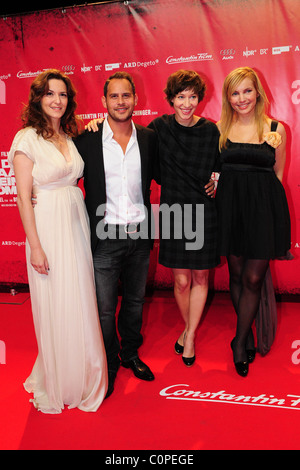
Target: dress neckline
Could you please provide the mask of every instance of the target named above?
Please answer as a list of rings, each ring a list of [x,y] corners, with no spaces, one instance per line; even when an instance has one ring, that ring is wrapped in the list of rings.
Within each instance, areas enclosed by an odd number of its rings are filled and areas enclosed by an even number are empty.
[[[48,140],[49,143],[52,144],[57,151],[60,156],[64,159],[66,165],[70,165],[73,163],[73,159],[71,150],[70,145],[70,138],[66,133],[66,139],[69,152],[71,159],[68,161],[65,156],[58,148],[55,144],[54,142],[49,139]]]
[[[227,141],[231,143],[232,144],[246,145],[251,146],[249,145],[257,146],[261,146],[265,144],[269,146],[267,147],[272,147],[265,141],[264,141],[260,143],[239,142],[232,141],[228,138],[227,137]],[[270,131],[272,132],[276,131],[278,125],[278,121],[274,120],[271,121]]]
[[[170,116],[172,117],[175,124],[176,125],[180,128],[183,129],[192,129],[196,127],[202,123],[205,119],[206,118],[200,117],[198,120],[193,126],[184,126],[179,123],[178,122],[175,117],[175,114],[174,114]]]
[[[265,144],[269,145],[267,143],[267,142],[256,143],[242,142],[238,142],[232,141],[229,139],[227,139],[228,142],[232,144],[236,144],[244,146],[261,146]]]

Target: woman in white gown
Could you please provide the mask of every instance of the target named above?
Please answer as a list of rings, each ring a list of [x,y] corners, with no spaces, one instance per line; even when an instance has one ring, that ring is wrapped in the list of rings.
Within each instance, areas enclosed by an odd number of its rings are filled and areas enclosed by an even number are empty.
[[[96,411],[105,397],[107,389],[107,363],[98,315],[94,281],[93,263],[90,247],[89,224],[82,193],[76,182],[82,176],[84,164],[72,141],[78,132],[75,117],[75,91],[69,78],[57,70],[46,70],[32,82],[28,105],[23,112],[24,128],[15,135],[8,158],[14,169],[18,195],[18,207],[26,235],[26,258],[34,323],[38,346],[38,356],[30,376],[24,384],[26,390],[34,395],[33,402],[36,408],[45,413],[60,413],[65,405],[85,411]],[[32,192],[37,195],[38,202],[34,209],[31,202]]]

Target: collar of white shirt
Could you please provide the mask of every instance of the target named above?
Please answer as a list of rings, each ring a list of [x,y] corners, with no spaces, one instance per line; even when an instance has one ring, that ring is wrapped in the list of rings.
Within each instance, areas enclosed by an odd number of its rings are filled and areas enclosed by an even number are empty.
[[[112,140],[113,138],[113,132],[108,122],[107,116],[104,120],[103,125],[103,131],[102,138],[103,142],[106,141],[108,142]],[[131,139],[133,139],[135,141],[137,137],[136,128],[133,121],[131,121],[132,127],[132,132]]]

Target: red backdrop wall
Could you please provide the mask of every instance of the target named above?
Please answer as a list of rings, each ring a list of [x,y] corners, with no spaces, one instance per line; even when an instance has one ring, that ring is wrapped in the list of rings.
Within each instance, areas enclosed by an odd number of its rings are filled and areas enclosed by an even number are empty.
[[[165,0],[141,0],[58,9],[0,19],[0,122],[1,126],[0,159],[0,283],[27,283],[24,248],[24,235],[16,205],[16,190],[14,177],[7,164],[7,155],[14,135],[21,126],[19,117],[23,102],[27,101],[30,83],[39,72],[49,68],[59,68],[70,75],[78,91],[78,112],[86,124],[91,118],[105,115],[100,100],[105,79],[115,71],[125,70],[132,74],[135,80],[139,99],[135,114],[135,121],[146,126],[157,115],[172,112],[164,98],[163,90],[168,76],[179,68],[194,69],[206,79],[207,95],[197,113],[214,121],[219,120],[221,105],[221,91],[223,80],[229,71],[239,66],[247,65],[257,70],[267,91],[270,102],[269,114],[285,124],[288,136],[287,161],[284,182],[292,219],[292,251],[295,257],[294,261],[276,261],[272,263],[273,278],[277,292],[300,293],[299,226],[300,186],[299,182],[300,164],[299,118],[300,102],[300,10],[297,1],[293,0]],[[149,280],[157,287],[168,287],[172,285],[172,277],[169,270],[157,264],[158,243],[152,253]],[[212,273],[212,284],[215,289],[228,290],[227,266],[224,259],[221,266]],[[159,202],[159,187],[153,185],[152,202]]]

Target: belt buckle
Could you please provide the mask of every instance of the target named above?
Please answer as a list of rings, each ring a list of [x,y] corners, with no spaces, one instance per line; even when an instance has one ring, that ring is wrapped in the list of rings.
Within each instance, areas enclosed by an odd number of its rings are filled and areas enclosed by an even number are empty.
[[[134,223],[132,224],[130,223],[125,225],[124,230],[126,234],[130,234],[137,233],[138,224]],[[130,230],[130,226],[134,226],[135,228],[134,230]]]

